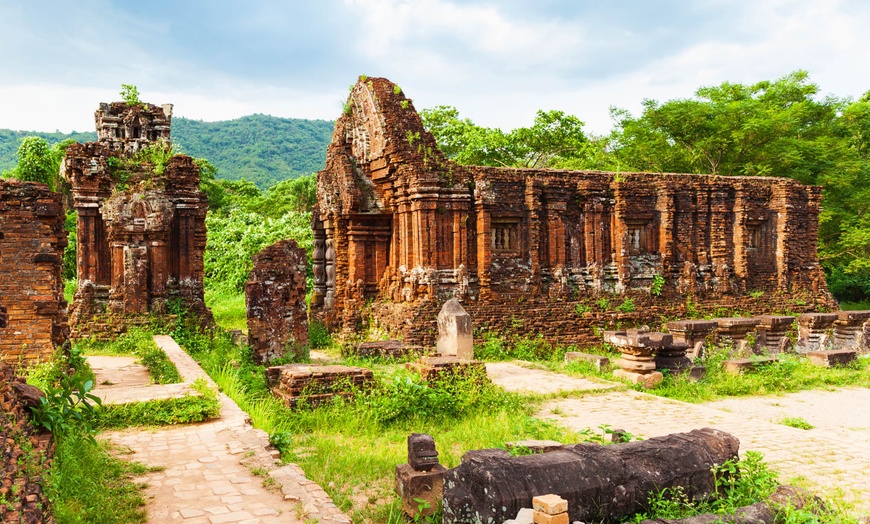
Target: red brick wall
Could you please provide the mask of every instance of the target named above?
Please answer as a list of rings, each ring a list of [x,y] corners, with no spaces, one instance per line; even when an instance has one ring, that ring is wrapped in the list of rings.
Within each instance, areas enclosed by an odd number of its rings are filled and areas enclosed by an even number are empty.
[[[67,304],[63,298],[62,257],[67,241],[60,195],[50,191],[45,184],[0,179],[0,307],[5,308],[5,327],[0,327],[0,359],[12,365],[25,364],[48,359],[57,347],[63,344],[68,337],[67,318]]]

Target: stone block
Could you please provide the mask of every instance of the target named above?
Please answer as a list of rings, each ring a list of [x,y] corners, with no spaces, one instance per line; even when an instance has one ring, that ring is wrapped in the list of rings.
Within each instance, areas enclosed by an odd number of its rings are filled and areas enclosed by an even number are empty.
[[[507,450],[520,449],[529,451],[533,453],[545,453],[555,451],[563,448],[565,444],[551,440],[541,440],[530,439],[526,440],[507,442],[505,445]]]
[[[515,518],[506,521],[502,524],[534,524],[534,510],[531,508],[523,508],[518,511],[518,512]]]
[[[853,349],[843,349],[841,350],[819,351],[809,351],[806,355],[810,362],[815,365],[825,367],[840,367],[850,365],[856,361],[857,357],[857,351]]]
[[[535,510],[533,516],[533,520],[534,524],[569,524],[569,517],[567,512],[553,515]]]
[[[626,380],[635,384],[639,384],[645,388],[649,389],[654,387],[661,383],[663,379],[663,375],[661,372],[655,371],[648,373],[640,373],[628,371],[622,369],[618,369],[613,372],[615,377]]]
[[[437,351],[440,355],[451,356],[467,360],[473,360],[473,331],[471,318],[456,298],[452,298],[445,303],[438,316],[438,330]]]
[[[396,477],[395,482],[396,490],[402,502],[403,511],[413,519],[434,514],[438,509],[442,498],[443,488],[443,479],[447,469],[439,464],[429,471],[416,471],[408,464],[401,464],[396,466]],[[420,499],[426,503],[422,504],[415,499]]]
[[[608,366],[610,362],[609,358],[604,356],[579,352],[566,352],[565,357],[565,362],[578,361],[584,361],[592,363],[597,370],[600,371]]]
[[[555,515],[567,512],[568,510],[568,504],[566,500],[559,496],[554,494],[544,495],[532,497],[532,506],[534,510],[550,515]]]
[[[752,370],[777,362],[777,357],[768,357],[748,358],[727,360],[723,362],[724,370],[728,373],[735,374],[739,374],[745,371]]]

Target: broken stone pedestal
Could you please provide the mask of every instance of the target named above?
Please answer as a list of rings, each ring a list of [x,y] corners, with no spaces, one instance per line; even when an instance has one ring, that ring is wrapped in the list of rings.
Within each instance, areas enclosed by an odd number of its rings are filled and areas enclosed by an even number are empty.
[[[595,522],[607,521],[622,522],[621,518],[646,508],[649,493],[664,486],[682,486],[689,498],[700,499],[713,491],[715,482],[711,468],[737,456],[739,444],[736,438],[722,431],[706,428],[685,433],[668,435],[630,443],[602,446],[595,444],[577,444],[549,453],[512,457],[507,451],[492,449],[466,452],[459,467],[447,471],[444,478],[443,524],[482,522],[502,523],[516,515],[519,510],[531,506],[532,498],[541,494],[556,493],[566,500],[570,521]]]
[[[826,367],[841,367],[850,365],[856,361],[857,357],[857,352],[853,349],[841,349],[843,350],[813,351],[809,351],[806,355],[810,363],[817,366]]]
[[[749,317],[728,317],[713,319],[717,324],[716,333],[717,342],[724,344],[731,343],[733,348],[732,356],[747,357],[753,354],[753,349],[749,344],[747,339],[749,333],[755,331],[756,327],[760,322],[760,319]]]
[[[371,370],[357,367],[338,365],[329,365],[323,366],[304,364],[288,364],[266,368],[265,372],[267,383],[273,394],[282,399],[288,407],[295,408],[300,401],[304,401],[312,405],[322,402],[337,395],[350,396],[355,392],[367,387],[373,379],[373,374]]]
[[[480,361],[459,359],[454,357],[428,356],[420,359],[414,362],[406,364],[407,369],[418,372],[423,380],[428,382],[440,380],[459,375],[469,375],[473,374],[481,378],[481,380],[488,380],[486,373],[485,363]]]
[[[600,371],[608,366],[610,362],[609,358],[599,355],[577,352],[566,352],[565,357],[565,362],[578,361],[584,361],[592,363],[596,370]]]
[[[438,330],[437,351],[439,355],[456,357],[460,359],[473,360],[473,335],[471,318],[455,297],[445,303],[438,316]]]
[[[657,370],[667,369],[674,373],[679,373],[692,368],[692,360],[686,356],[689,348],[688,343],[673,341],[658,349],[655,355],[654,360]]]
[[[706,346],[706,338],[719,326],[715,321],[703,320],[680,320],[666,323],[667,331],[672,334],[674,341],[686,343],[689,347],[688,354],[692,359],[703,357]]]
[[[439,509],[443,491],[443,477],[446,470],[439,462],[434,440],[430,435],[413,433],[408,438],[408,463],[397,465],[396,470],[396,490],[402,501],[403,511],[412,518],[416,520],[420,517],[431,515]]]
[[[642,385],[646,388],[651,388],[659,384],[663,379],[662,373],[656,370],[656,365],[654,355],[656,351],[673,342],[673,337],[669,334],[648,332],[644,330],[628,330],[626,331],[605,331],[603,335],[605,341],[615,346],[622,356],[615,364],[621,368],[614,371],[614,376]]]
[[[411,355],[418,355],[423,353],[423,346],[408,345],[403,342],[396,340],[385,340],[383,341],[372,341],[356,344],[347,345],[342,348],[342,357],[354,356],[363,357],[398,358],[402,358]]]
[[[861,353],[867,352],[867,345],[864,335],[863,325],[870,319],[870,310],[863,310],[861,311],[841,311],[837,313],[837,318],[833,323],[833,350],[853,349]]]
[[[792,350],[791,340],[786,336],[787,332],[796,319],[792,316],[761,315],[754,317],[760,321],[756,328],[757,333],[756,344],[756,349],[763,351],[769,354],[776,354],[788,352]]]
[[[777,357],[769,356],[771,357],[747,358],[727,360],[723,362],[723,367],[726,372],[730,374],[739,374],[745,371],[754,370],[779,361]]]
[[[829,330],[833,329],[833,324],[837,317],[837,313],[806,313],[798,316],[798,330],[799,328],[798,341],[795,348],[797,353],[805,354],[811,351],[823,350],[822,339],[826,337]]]

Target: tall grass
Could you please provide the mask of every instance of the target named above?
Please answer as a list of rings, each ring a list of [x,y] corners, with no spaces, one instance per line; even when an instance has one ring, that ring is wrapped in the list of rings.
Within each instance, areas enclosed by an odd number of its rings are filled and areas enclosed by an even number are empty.
[[[52,511],[59,524],[122,524],[146,522],[145,500],[139,488],[131,479],[146,472],[147,468],[140,463],[124,461],[112,457],[105,444],[96,443],[74,432],[56,436],[55,458],[51,468],[45,476],[45,491],[52,505]]]

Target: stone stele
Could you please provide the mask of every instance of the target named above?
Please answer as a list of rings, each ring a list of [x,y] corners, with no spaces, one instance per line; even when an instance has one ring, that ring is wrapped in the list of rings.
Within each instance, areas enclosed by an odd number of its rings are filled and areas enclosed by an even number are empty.
[[[445,303],[438,316],[438,328],[437,353],[446,356],[455,356],[460,359],[473,360],[473,338],[471,318],[456,298],[452,298]]]

